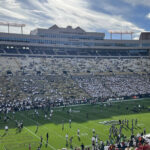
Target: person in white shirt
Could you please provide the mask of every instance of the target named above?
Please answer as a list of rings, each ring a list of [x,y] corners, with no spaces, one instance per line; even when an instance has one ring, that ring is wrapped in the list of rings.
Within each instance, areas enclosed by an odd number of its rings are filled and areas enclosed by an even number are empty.
[[[68,146],[68,134],[66,134],[65,138],[66,136],[66,146]]]
[[[95,133],[95,129],[93,127],[93,131],[92,129],[93,132],[93,136]]]
[[[6,124],[5,128],[5,132],[9,131],[8,130],[8,126]]]
[[[70,118],[69,123],[70,129],[71,127],[71,120]]]
[[[52,115],[50,112],[50,118],[51,120]]]
[[[47,116],[45,113],[45,118],[46,120]]]
[[[92,145],[94,148],[95,144],[95,137],[93,135],[92,140]]]
[[[79,127],[77,131],[78,140],[80,141],[80,132]]]
[[[71,107],[69,110],[69,113],[73,112],[72,111]]]

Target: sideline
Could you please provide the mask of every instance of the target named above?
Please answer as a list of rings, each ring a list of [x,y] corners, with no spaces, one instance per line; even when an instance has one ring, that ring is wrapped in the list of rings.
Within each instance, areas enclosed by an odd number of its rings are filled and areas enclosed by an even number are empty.
[[[137,101],[146,100],[150,99],[150,98],[137,98],[139,99],[134,99],[120,100],[122,101],[118,100],[116,100],[110,101],[113,103],[117,102],[115,103],[120,102],[132,101],[130,102]],[[84,104],[78,104],[63,106],[58,106],[53,108],[56,109],[54,108],[58,109],[56,108],[70,107],[82,106],[87,105],[93,105],[91,104],[88,103]],[[104,104],[109,102],[109,101],[105,102],[96,102],[96,104],[104,103],[102,104]]]

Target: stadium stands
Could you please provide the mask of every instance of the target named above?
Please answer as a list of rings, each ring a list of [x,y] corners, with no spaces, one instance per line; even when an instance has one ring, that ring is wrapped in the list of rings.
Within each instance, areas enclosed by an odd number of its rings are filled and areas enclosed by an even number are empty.
[[[11,57],[1,57],[0,64],[0,69],[2,74],[2,72],[4,73],[8,68],[13,72],[21,71],[20,70],[20,68],[24,68],[24,71],[29,71],[30,69],[32,73],[38,71],[38,69],[43,73],[51,74],[53,72],[60,75],[65,71],[69,74],[81,73],[94,74],[108,72],[114,72],[112,73],[121,72],[127,72],[125,73],[131,72],[135,73],[142,72],[149,73],[150,71],[150,61],[147,59],[142,58],[134,59],[129,58],[125,59],[114,59],[94,58],[45,58],[39,58],[25,57],[21,58]]]
[[[89,100],[87,99],[95,98],[106,99],[114,97],[129,97],[134,96],[145,95],[150,94],[150,79],[149,75],[150,69],[150,61],[147,59],[130,59],[132,58],[124,59],[105,59],[93,58],[89,59],[85,58],[46,58],[18,57],[1,57],[0,62],[0,73],[1,77],[0,81],[1,89],[1,99],[5,99],[7,96],[7,99],[12,100],[16,99],[20,100],[31,99],[48,99],[57,102],[57,101],[62,102],[68,101],[70,103],[76,103],[73,101]]]

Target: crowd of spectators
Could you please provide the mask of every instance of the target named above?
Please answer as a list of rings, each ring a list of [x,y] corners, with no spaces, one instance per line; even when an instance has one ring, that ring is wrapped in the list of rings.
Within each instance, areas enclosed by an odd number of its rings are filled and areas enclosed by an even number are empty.
[[[21,58],[1,57],[0,62],[0,98],[1,106],[5,105],[15,105],[19,106],[19,109],[24,109],[24,107],[30,108],[31,105],[34,106],[44,107],[47,103],[57,103],[58,106],[62,104],[73,104],[80,103],[80,101],[86,102],[91,99],[96,98],[104,99],[139,95],[150,94],[150,61],[147,59],[111,59],[89,58],[91,59],[83,58]]]
[[[78,86],[76,82],[75,82],[70,78],[62,76],[56,76],[46,75],[48,76],[40,75],[31,75],[27,75],[15,76],[11,75],[3,76],[0,77],[0,108],[8,108],[8,110],[11,108],[18,110],[22,110],[34,108],[39,107],[44,107],[48,105],[52,105],[57,106],[69,104],[75,104],[84,99],[90,97],[83,89]]]
[[[148,59],[140,58],[134,59],[128,58],[124,59],[120,59],[90,58],[35,58],[27,57],[23,58],[9,57],[1,57],[0,62],[0,74],[4,73],[8,70],[10,70],[14,73],[22,71],[31,73],[39,71],[42,73],[60,75],[65,74],[63,73],[74,74],[83,73],[94,74],[106,72],[135,72],[135,73],[139,72],[143,72],[150,73],[150,60]]]
[[[78,83],[80,87],[85,89],[92,97],[98,97],[102,98],[115,97],[132,96],[146,94],[150,94],[150,77],[146,75],[142,75],[134,74],[127,75],[123,74],[124,75],[115,75],[89,76],[84,76],[76,77],[75,79]]]

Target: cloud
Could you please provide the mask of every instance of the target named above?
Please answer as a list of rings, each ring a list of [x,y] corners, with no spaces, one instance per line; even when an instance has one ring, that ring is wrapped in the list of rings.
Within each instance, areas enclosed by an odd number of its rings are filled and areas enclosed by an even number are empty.
[[[135,24],[124,19],[122,16],[109,14],[105,13],[100,10],[99,11],[95,11],[92,9],[90,9],[90,2],[83,0],[68,0],[66,3],[66,0],[25,0],[27,1],[21,0],[1,0],[0,3],[0,13],[1,13],[6,16],[5,19],[3,18],[4,21],[8,21],[7,17],[12,17],[11,21],[16,21],[16,20],[23,23],[25,23],[29,26],[24,31],[29,33],[29,29],[30,30],[37,27],[43,27],[47,28],[54,24],[65,27],[66,26],[71,25],[74,27],[79,26],[88,31],[97,31],[118,30],[125,29],[134,31],[140,33],[138,32],[144,31],[144,29],[137,26]]]
[[[150,19],[150,14],[149,12],[146,16],[146,18]]]
[[[1,15],[8,16],[13,18],[22,19],[27,19],[27,17],[25,17],[25,16],[18,13],[16,13],[12,11],[2,8],[0,8]]]
[[[141,5],[145,6],[150,7],[150,1],[148,0],[123,0],[123,1],[132,5],[133,6]]]

